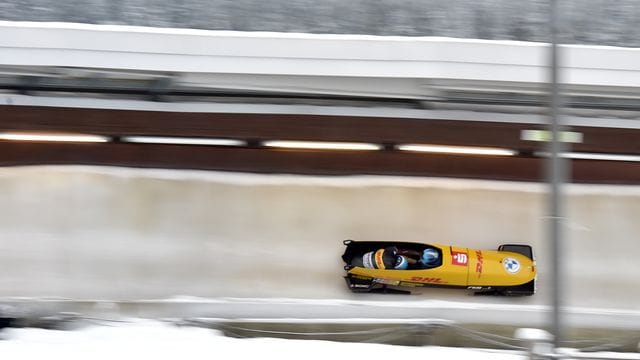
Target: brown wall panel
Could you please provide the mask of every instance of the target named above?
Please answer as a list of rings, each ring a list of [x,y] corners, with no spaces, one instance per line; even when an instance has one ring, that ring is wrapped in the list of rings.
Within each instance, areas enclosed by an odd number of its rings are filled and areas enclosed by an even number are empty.
[[[520,130],[532,127],[519,124],[433,120],[423,119],[379,118],[342,116],[207,113],[185,113],[117,110],[0,106],[0,128],[4,130],[59,130],[110,135],[157,135],[225,137],[247,139],[278,139],[373,142],[380,143],[425,143],[488,146],[499,146],[521,149],[539,148],[540,144],[520,140]]]
[[[337,175],[356,174],[373,174],[425,176],[446,176],[472,178],[491,178],[517,180],[540,180],[540,160],[531,158],[466,156],[419,154],[388,151],[358,152],[340,151],[299,151],[253,148],[234,148],[170,145],[125,144],[80,144],[0,142],[0,165],[49,164],[85,164],[200,169],[270,173],[321,174]]]
[[[544,143],[519,140],[520,130],[536,128],[526,124],[356,117],[257,114],[189,113],[11,106],[0,106],[0,131],[15,130],[36,130],[92,133],[116,136],[127,135],[203,136],[247,139],[285,139],[331,141],[357,141],[381,143],[425,143],[503,147],[521,150],[525,153],[545,147]],[[256,148],[219,148],[195,146],[126,144],[122,143],[92,144],[14,143],[0,141],[0,165],[45,164],[86,164],[280,173],[319,174],[377,174],[423,176],[441,176],[536,181],[544,181],[544,160],[532,157],[487,157],[422,154],[387,151],[370,152],[298,151]],[[585,142],[571,145],[575,151],[640,154],[640,130],[584,127],[571,129],[583,132]],[[581,160],[572,162],[572,180],[578,182],[625,183],[640,183],[640,164],[631,162],[593,161]]]
[[[520,140],[520,131],[524,129],[542,129],[542,125],[488,122],[452,121],[421,119],[381,118],[344,116],[207,113],[188,113],[46,107],[24,106],[0,106],[0,130],[34,130],[67,131],[113,135],[153,135],[225,137],[247,139],[285,139],[339,141],[357,141],[383,143],[426,143],[502,147],[528,151],[545,148],[543,143]],[[583,132],[584,142],[571,145],[575,151],[640,154],[640,130],[596,127],[575,127],[569,130]]]
[[[0,166],[34,164],[83,164],[186,169],[198,169],[248,172],[335,175],[372,174],[387,175],[426,176],[529,181],[544,181],[544,159],[524,157],[496,157],[424,154],[389,151],[355,152],[343,151],[299,151],[257,148],[233,148],[173,145],[119,144],[104,143],[90,144],[27,143],[0,142]],[[579,160],[572,162],[572,181],[585,183],[640,184],[640,163],[628,162],[596,161]]]

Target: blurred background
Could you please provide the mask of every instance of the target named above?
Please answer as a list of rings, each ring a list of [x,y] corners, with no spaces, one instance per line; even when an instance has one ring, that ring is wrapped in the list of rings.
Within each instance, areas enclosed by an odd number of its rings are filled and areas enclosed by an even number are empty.
[[[561,294],[563,345],[635,351],[640,329],[638,242],[640,207],[640,56],[638,50],[640,5],[636,1],[570,0],[557,2],[560,102],[561,214],[550,213],[549,161],[550,157],[550,1],[275,1],[141,1],[5,1],[0,4],[0,251],[0,295],[6,316],[33,322],[52,314],[71,313],[84,317],[126,317],[198,319],[207,326],[221,326],[205,319],[252,322],[234,335],[253,336],[252,329],[300,331],[323,328],[323,338],[345,339],[335,331],[342,325],[370,331],[390,322],[407,327],[393,342],[466,346],[497,345],[458,335],[512,334],[518,326],[552,329],[554,296]],[[538,265],[538,293],[528,298],[475,297],[461,290],[425,289],[409,296],[351,294],[343,281],[343,239],[440,243],[489,250],[503,243],[524,243],[534,247]],[[558,252],[548,229],[558,214],[561,227]],[[555,292],[553,256],[559,257],[560,292]],[[415,333],[415,320],[430,326]],[[440,320],[451,321],[461,328],[443,327]]]

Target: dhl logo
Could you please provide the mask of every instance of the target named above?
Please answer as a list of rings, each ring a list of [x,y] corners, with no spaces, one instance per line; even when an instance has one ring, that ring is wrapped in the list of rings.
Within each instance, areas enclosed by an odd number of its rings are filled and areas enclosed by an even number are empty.
[[[423,283],[438,284],[443,284],[447,283],[445,282],[440,278],[432,277],[419,277],[415,276],[411,278],[411,281],[419,282]]]
[[[476,271],[478,274],[478,278],[481,276],[483,268],[483,259],[482,252],[478,250],[476,250],[475,255],[476,253],[477,262],[476,267]]]

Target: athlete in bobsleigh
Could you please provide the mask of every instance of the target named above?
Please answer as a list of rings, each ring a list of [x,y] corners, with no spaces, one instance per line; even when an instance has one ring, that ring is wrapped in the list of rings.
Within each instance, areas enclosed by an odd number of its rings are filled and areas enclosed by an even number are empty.
[[[400,270],[429,268],[438,263],[439,255],[436,250],[429,248],[422,251],[422,253],[415,250],[403,250],[394,246],[367,252],[361,257],[355,257],[350,265],[373,269],[393,269]]]

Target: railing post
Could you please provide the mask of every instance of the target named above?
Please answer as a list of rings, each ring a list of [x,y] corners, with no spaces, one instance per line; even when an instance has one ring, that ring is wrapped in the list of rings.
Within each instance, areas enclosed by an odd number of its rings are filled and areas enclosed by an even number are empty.
[[[522,343],[527,350],[529,358],[530,360],[547,359],[553,356],[554,350],[552,343],[553,341],[553,336],[548,332],[544,330],[531,328],[521,328],[516,330],[514,337]]]

